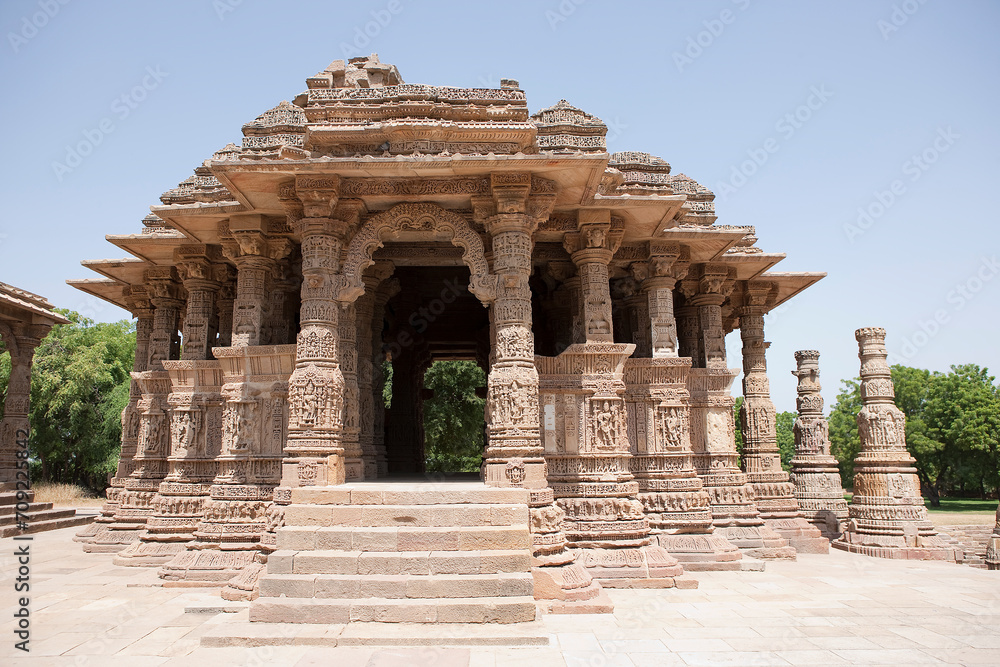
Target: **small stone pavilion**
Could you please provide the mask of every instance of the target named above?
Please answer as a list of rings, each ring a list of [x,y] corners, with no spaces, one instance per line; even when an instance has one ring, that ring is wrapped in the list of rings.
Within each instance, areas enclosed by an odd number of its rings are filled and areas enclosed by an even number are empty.
[[[115,552],[120,565],[157,567],[165,581],[222,586],[226,598],[250,598],[253,621],[342,622],[351,620],[513,622],[534,619],[537,604],[557,612],[608,610],[602,587],[696,586],[686,571],[740,568],[744,558],[793,558],[797,550],[826,552],[830,543],[799,511],[793,483],[780,465],[765,359],[764,315],[825,275],[771,271],[784,255],[760,249],[753,227],[717,225],[712,192],[659,158],[642,152],[607,153],[604,122],[564,101],[531,114],[518,81],[503,79],[497,89],[405,84],[398,70],[373,56],[336,62],[306,80],[307,90],[244,125],[242,145],[227,144],[152,207],[140,233],[106,237],[131,258],[83,262],[103,277],[69,283],[131,311],[138,321],[138,344],[119,466],[100,519],[77,537],[87,551]],[[470,359],[487,371],[486,443],[479,481],[423,481],[422,378],[430,364],[439,359]],[[743,338],[743,470],[738,467],[731,386],[740,371],[727,362],[724,336],[737,328]],[[391,363],[392,405],[381,401]]]
[[[35,503],[28,473],[25,467],[30,425],[29,420],[30,406],[31,370],[35,350],[54,325],[70,323],[53,310],[53,304],[43,297],[0,282],[0,340],[3,344],[3,350],[10,354],[11,370],[4,400],[3,420],[0,424],[0,537],[78,525],[89,520],[84,517],[76,518],[74,510],[54,510],[51,503]]]

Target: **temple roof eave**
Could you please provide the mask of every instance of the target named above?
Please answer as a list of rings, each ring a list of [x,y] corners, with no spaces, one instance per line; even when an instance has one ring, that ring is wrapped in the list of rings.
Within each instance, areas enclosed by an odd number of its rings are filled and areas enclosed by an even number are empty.
[[[56,324],[68,324],[69,320],[52,311],[53,305],[47,299],[31,292],[0,282],[0,321],[11,321],[52,326]]]
[[[115,280],[104,278],[95,278],[93,279],[70,279],[66,280],[67,284],[85,293],[112,304],[125,310],[129,310],[123,295],[123,288],[127,285]]]

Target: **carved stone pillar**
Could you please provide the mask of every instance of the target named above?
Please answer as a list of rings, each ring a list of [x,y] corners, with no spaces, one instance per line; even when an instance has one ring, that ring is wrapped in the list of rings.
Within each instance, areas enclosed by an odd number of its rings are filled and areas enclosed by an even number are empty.
[[[523,486],[527,488],[542,488],[546,487],[545,462],[540,438],[538,410],[538,373],[533,362],[534,346],[530,287],[532,236],[538,222],[525,213],[525,203],[531,182],[500,185],[521,174],[494,175],[494,195],[497,212],[486,220],[487,231],[491,235],[494,271],[497,275],[496,297],[492,307],[494,328],[494,359],[488,377],[487,417],[488,435],[484,467],[484,481],[490,486]]]
[[[287,387],[285,380],[291,371],[291,346],[263,346],[276,265],[293,250],[288,238],[270,233],[270,223],[259,214],[239,214],[230,216],[227,237],[223,236],[222,253],[237,266],[232,345],[211,350],[217,361],[197,361],[189,365],[171,364],[169,369],[179,387],[172,396],[176,454],[178,473],[167,479],[172,484],[184,482],[181,470],[194,470],[202,451],[214,459],[211,474],[191,481],[208,486],[208,499],[204,499],[200,519],[185,550],[164,564],[158,575],[167,580],[223,582],[257,559],[274,488],[278,484]],[[200,423],[206,432],[204,440],[194,439],[194,447],[183,445],[187,423]]]
[[[389,467],[386,446],[386,410],[383,391],[386,380],[384,368],[385,355],[382,332],[387,302],[400,291],[399,281],[393,278],[382,282],[374,296],[371,329],[372,381],[373,429],[373,441],[372,446],[375,458],[377,477],[385,477],[389,471]]]
[[[754,503],[754,495],[746,476],[739,468],[735,440],[734,401],[729,390],[739,371],[727,367],[721,307],[735,286],[725,265],[698,265],[680,285],[685,297],[685,307],[679,311],[684,313],[685,321],[682,325],[682,350],[698,351],[701,356],[694,360],[698,367],[691,369],[687,379],[691,410],[691,437],[695,466],[710,497],[715,534],[720,535],[749,555],[764,558],[794,558],[795,552],[786,541],[765,525]],[[697,349],[691,334],[691,315],[695,308],[698,314]]]
[[[359,481],[365,479],[366,470],[361,443],[361,415],[360,394],[358,380],[358,334],[356,302],[341,304],[341,310],[338,330],[339,340],[339,363],[344,379],[344,394],[343,403],[344,409],[342,437],[345,463],[348,473],[353,473],[346,477],[346,481]]]
[[[849,508],[849,518],[841,536],[831,544],[837,548],[871,556],[920,560],[956,560],[956,551],[944,543],[929,519],[919,489],[919,482],[913,459],[906,449],[905,416],[894,403],[894,390],[884,342],[886,333],[883,328],[863,328],[856,331],[861,363],[861,397],[863,406],[857,418],[861,450],[855,460],[854,493]]]
[[[690,435],[690,413],[687,381],[692,360],[677,356],[678,344],[673,311],[673,287],[688,272],[688,263],[682,259],[682,249],[675,245],[650,243],[647,247],[648,260],[631,265],[633,276],[641,281],[636,298],[636,340],[642,341],[645,353],[626,360],[624,372],[629,424],[629,440],[632,445],[631,469],[639,486],[638,496],[650,523],[655,542],[680,561],[687,570],[739,570],[742,556],[737,548],[719,535],[714,535],[710,499],[694,466]]]
[[[782,469],[776,434],[776,411],[769,394],[769,382],[766,370],[766,350],[769,345],[764,339],[764,313],[774,285],[766,282],[750,281],[742,285],[743,305],[738,310],[742,342],[743,380],[744,399],[740,412],[743,442],[742,461],[743,469],[753,490],[758,511],[769,527],[787,540],[794,549],[806,553],[828,553],[829,545],[816,528],[803,518],[794,497],[794,485],[789,480],[789,474]]]
[[[10,355],[11,367],[5,399],[5,410],[0,430],[0,483],[14,483],[17,479],[17,452],[20,448],[17,444],[17,440],[30,438],[30,425],[29,421],[30,405],[31,369],[35,349],[51,328],[47,326],[13,323],[5,332],[4,341]]]
[[[364,465],[365,477],[370,480],[379,477],[379,459],[375,444],[376,438],[376,414],[378,407],[376,403],[381,401],[381,383],[379,383],[379,395],[376,399],[374,385],[376,374],[376,362],[373,356],[375,330],[378,330],[379,343],[381,338],[382,312],[384,301],[379,309],[377,327],[374,321],[379,285],[390,276],[394,268],[391,262],[379,262],[364,274],[365,293],[358,298],[355,304],[357,328],[357,373],[359,428],[359,439]],[[377,373],[381,381],[381,361]]]
[[[222,399],[220,392],[222,381],[221,365],[209,355],[217,335],[216,297],[228,268],[220,262],[222,253],[217,246],[184,246],[175,251],[175,258],[187,295],[182,337],[184,342],[181,360],[161,362],[170,377],[172,390],[167,397],[169,432],[168,472],[151,502],[153,510],[138,541],[119,553],[116,559],[119,564],[151,566],[164,564],[183,550],[185,544],[193,539],[216,472],[215,458],[220,450]]]
[[[219,325],[217,346],[222,347],[229,347],[232,343],[234,304],[237,288],[234,271],[229,271],[226,278],[221,287],[218,297],[218,317]]]
[[[147,270],[145,276],[146,288],[153,306],[153,326],[149,337],[147,370],[132,375],[139,385],[142,396],[137,406],[140,415],[137,448],[134,459],[136,467],[125,482],[120,504],[110,530],[134,531],[136,537],[153,511],[152,501],[167,472],[167,458],[170,446],[169,435],[170,430],[167,398],[171,388],[170,378],[162,365],[177,348],[179,316],[184,303],[182,288],[173,267],[154,267]],[[121,564],[129,564],[127,558]]]
[[[303,279],[296,365],[290,381],[288,437],[282,469],[281,487],[292,487],[339,484],[348,479],[363,479],[362,459],[346,461],[343,443],[345,382],[340,363],[339,339],[340,311],[336,298],[338,294],[341,251],[350,226],[347,222],[329,217],[337,203],[339,182],[336,178],[299,177],[294,185],[281,186],[280,196],[295,230],[301,239]]]
[[[522,487],[529,489],[530,524],[536,599],[550,600],[549,607],[572,607],[574,603],[593,600],[601,594],[600,586],[586,569],[574,561],[577,555],[566,549],[567,541],[563,531],[564,514],[548,484],[545,451],[542,443],[539,410],[539,371],[535,363],[529,278],[532,268],[533,234],[540,220],[547,218],[554,203],[554,194],[532,195],[533,181],[529,174],[504,173],[491,175],[493,199],[482,207],[488,212],[483,221],[492,239],[492,260],[497,282],[495,296],[490,312],[492,346],[487,391],[487,445],[483,474],[485,484],[493,486]],[[605,597],[591,603],[611,606]]]
[[[804,517],[816,526],[827,539],[836,539],[841,533],[841,522],[847,519],[848,510],[837,460],[831,455],[827,421],[823,415],[823,403],[818,367],[819,351],[801,350],[794,353],[798,368],[791,373],[798,378],[797,393],[797,407],[798,415],[793,427],[795,442],[795,454],[791,461],[792,470],[790,477],[795,487],[795,496]]]
[[[106,492],[106,500],[97,519],[77,534],[74,540],[84,543],[84,552],[117,552],[138,537],[138,530],[109,530],[119,506],[125,483],[136,467],[135,459],[140,427],[140,415],[138,405],[141,398],[141,389],[134,375],[148,369],[148,345],[153,326],[153,309],[144,286],[130,286],[123,289],[126,302],[133,316],[137,318],[136,331],[136,348],[129,390],[129,400],[122,414],[121,449],[116,471]]]

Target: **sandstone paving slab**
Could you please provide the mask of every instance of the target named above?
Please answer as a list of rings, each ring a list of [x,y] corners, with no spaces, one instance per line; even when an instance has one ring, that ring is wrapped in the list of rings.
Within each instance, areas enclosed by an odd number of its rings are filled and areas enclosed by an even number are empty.
[[[948,663],[922,650],[908,649],[842,649],[833,650],[839,656],[856,665],[939,665]]]
[[[701,588],[696,591],[610,591],[617,612],[590,616],[543,616],[537,623],[551,644],[546,647],[467,646],[469,667],[508,665],[592,665],[795,664],[998,664],[1000,652],[1000,576],[944,563],[889,562],[837,551],[826,556],[804,554],[795,562],[770,562],[764,572],[699,573]],[[118,568],[129,576],[107,576],[113,554],[83,554],[71,539],[74,528],[36,535],[32,551],[63,556],[33,560],[33,573],[51,575],[39,586],[37,598],[53,604],[32,609],[32,654],[12,656],[10,644],[0,646],[0,665],[15,656],[23,664],[152,665],[305,664],[366,665],[378,652],[402,646],[276,646],[211,648],[201,645],[201,637],[243,624],[251,631],[260,626],[249,622],[248,612],[212,613],[212,595],[205,590],[165,589],[156,585],[155,572],[142,568]],[[0,618],[10,618],[15,600],[0,595]],[[398,630],[370,624],[391,641]],[[307,662],[311,651],[323,651],[323,661]],[[0,540],[0,553],[11,550],[11,540]],[[7,634],[12,624],[5,622],[0,629]],[[96,585],[86,572],[104,581]],[[184,613],[200,606],[202,613]]]

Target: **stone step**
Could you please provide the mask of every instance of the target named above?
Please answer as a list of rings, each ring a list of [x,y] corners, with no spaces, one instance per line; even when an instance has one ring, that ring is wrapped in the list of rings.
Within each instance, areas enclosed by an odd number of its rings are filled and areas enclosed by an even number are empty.
[[[44,509],[37,511],[30,511],[25,512],[19,517],[16,513],[0,516],[0,526],[6,526],[15,525],[20,519],[24,519],[28,524],[39,522],[70,518],[78,516],[75,509],[70,508],[68,509]],[[89,514],[81,515],[91,519],[95,518],[95,515]]]
[[[10,518],[15,517],[18,510],[16,504],[9,504],[5,505],[0,505],[0,523],[4,522]],[[37,503],[31,502],[28,506],[27,513],[35,513],[49,511],[53,510],[53,503]],[[68,511],[66,510],[54,510],[57,511]]]
[[[358,622],[349,624],[313,625],[252,622],[221,622],[201,635],[201,647],[312,646],[411,646],[544,646],[549,644],[549,633],[540,621],[507,625],[476,625],[461,623],[454,624],[398,623],[394,624]]]
[[[455,503],[447,504],[406,505],[402,504],[368,505],[316,505],[294,504],[286,506],[284,516],[285,526],[327,526],[386,527],[404,526],[423,527],[458,526],[508,526],[528,523],[529,517],[527,505],[502,503],[484,504]]]
[[[411,551],[475,551],[531,549],[531,538],[527,524],[510,526],[413,527],[372,527],[361,530],[352,526],[312,527],[287,526],[277,529],[277,549],[282,550],[307,551],[324,550],[382,552]]]
[[[418,575],[396,574],[335,575],[323,574],[266,574],[260,577],[260,598],[277,598],[282,595],[299,598],[336,599],[357,599],[376,598],[389,600],[410,599],[486,598],[533,596],[533,579],[530,572],[468,575]]]
[[[471,575],[519,572],[530,572],[531,560],[527,550],[371,552],[326,550],[302,551],[279,550],[268,556],[268,572],[276,574],[328,574],[351,575],[384,574],[445,575]]]
[[[534,599],[530,596],[433,599],[327,599],[305,598],[269,598],[262,595],[250,606],[250,621],[257,623],[311,623],[326,624],[356,622],[401,623],[521,623],[535,620],[536,610]]]
[[[339,505],[428,505],[467,504],[528,504],[530,495],[528,489],[487,487],[478,483],[457,484],[453,483],[438,485],[422,483],[369,483],[359,482],[327,487],[305,487],[292,489],[291,504]]]
[[[28,525],[28,530],[24,531],[20,530],[16,525],[8,525],[0,528],[0,538],[10,537],[25,534],[30,534],[63,528],[83,525],[93,521],[94,517],[92,515],[72,516],[42,520],[32,519]]]

